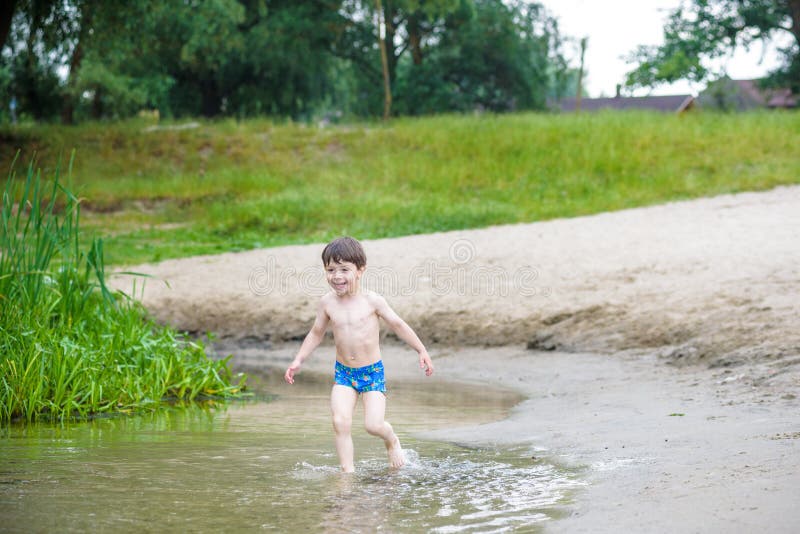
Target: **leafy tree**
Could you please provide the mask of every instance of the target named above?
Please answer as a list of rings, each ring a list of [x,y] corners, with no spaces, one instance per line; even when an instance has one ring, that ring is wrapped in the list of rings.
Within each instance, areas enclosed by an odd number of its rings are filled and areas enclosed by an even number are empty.
[[[320,0],[299,3],[286,0],[198,0],[183,2],[151,0],[154,4],[143,17],[140,30],[129,32],[132,36],[129,46],[116,54],[123,62],[105,57],[104,65],[114,65],[113,70],[139,84],[149,96],[148,100],[158,106],[164,114],[213,116],[221,114],[250,115],[267,114],[300,117],[307,113],[330,93],[332,56],[327,53],[332,37],[330,20],[338,17],[335,3]],[[113,43],[108,43],[99,55],[108,56]],[[145,50],[144,54],[137,54],[136,49]]]
[[[167,0],[144,0],[133,2],[118,0],[21,0],[15,3],[10,37],[3,50],[3,63],[0,67],[0,84],[18,96],[22,109],[33,113],[36,119],[48,119],[61,113],[64,122],[72,122],[75,114],[98,118],[130,115],[143,107],[157,107],[165,114],[212,116],[221,113],[298,115],[308,111],[315,101],[324,99],[331,84],[330,65],[335,60],[328,52],[333,35],[328,29],[329,19],[338,17],[337,3],[323,0],[307,2],[252,0],[188,0],[180,3]]]
[[[703,64],[704,60],[722,57],[738,46],[748,47],[757,42],[767,43],[780,33],[789,33],[793,38],[793,43],[780,51],[784,57],[783,66],[771,76],[773,83],[785,83],[800,91],[800,0],[691,0],[687,5],[683,5],[671,12],[664,29],[664,44],[660,46],[640,46],[630,56],[630,61],[639,65],[627,75],[626,85],[633,87],[651,87],[661,83],[669,83],[682,79],[702,81],[714,74]]]
[[[566,63],[560,53],[560,38],[555,20],[549,17],[541,5],[520,1],[476,0],[448,16],[435,46],[431,46],[423,66],[405,61],[398,80],[398,107],[403,113],[414,114],[442,111],[463,111],[481,109],[496,111],[542,108],[556,83],[567,85],[562,68],[566,69]]]
[[[17,97],[22,112],[28,112],[36,119],[50,118],[57,110],[59,99],[59,79],[57,73],[58,59],[43,46],[38,46],[51,9],[50,2],[23,1],[9,2],[0,10],[0,37],[5,45],[2,51],[2,75],[7,94],[2,96],[9,98],[13,95]],[[3,108],[6,109],[8,100],[4,99]],[[5,35],[1,34],[5,29]]]
[[[471,0],[383,0],[377,3],[372,0],[344,0],[339,11],[341,18],[331,53],[351,63],[358,69],[357,78],[358,91],[362,98],[361,107],[369,110],[368,114],[376,114],[379,104],[378,92],[383,97],[383,75],[380,56],[379,43],[385,48],[389,86],[392,91],[397,81],[397,70],[402,58],[410,53],[414,65],[421,65],[428,49],[436,44],[445,28],[445,17],[449,14],[471,4]],[[382,12],[380,19],[384,22],[383,35],[379,36],[379,29],[375,19],[375,11],[379,6]]]
[[[414,64],[418,65],[422,63],[427,47],[436,42],[438,36],[444,29],[446,16],[471,4],[466,0],[385,0],[380,4],[383,10],[382,18],[385,22],[385,30],[382,38],[387,50],[390,81],[394,81],[399,60],[409,50]],[[375,4],[372,0],[356,1],[343,2],[341,11],[347,22],[342,43],[352,49],[343,56],[358,61],[352,54],[352,51],[373,55],[373,51],[377,51],[378,31],[374,24],[372,16]]]
[[[399,112],[410,114],[477,109],[503,110],[542,107],[546,97],[561,93],[573,80],[559,47],[561,42],[555,23],[539,4],[513,0],[304,0],[136,0],[15,0],[0,9],[0,40],[9,8],[12,15],[0,65],[0,99],[16,94],[22,111],[42,120],[61,116],[64,121],[128,116],[143,108],[158,108],[162,115],[279,115],[303,119],[324,113],[380,114],[384,95],[376,11],[379,7],[385,22],[386,67]]]
[[[99,89],[101,80],[120,89],[119,79],[111,84],[111,72],[106,64],[117,47],[105,48],[118,43],[121,36],[125,36],[146,11],[152,0],[133,3],[116,0],[23,0],[11,3],[13,12],[9,35],[2,50],[2,60],[10,75],[9,92],[18,96],[21,108],[37,119],[49,119],[61,114],[62,120],[68,123],[73,121],[75,110],[88,88],[94,101],[95,115],[99,114],[102,93]],[[85,76],[80,80],[86,58],[96,56],[97,50],[104,50],[104,56],[96,61],[93,68],[86,69]]]
[[[6,0],[0,4],[0,50],[5,45],[11,26],[12,20],[19,0]]]
[[[95,118],[128,116],[143,108],[163,107],[174,81],[164,68],[163,57],[159,54],[162,40],[153,38],[158,24],[162,3],[157,0],[143,0],[117,3],[97,0],[93,3],[83,0],[83,4],[75,3],[81,11],[78,39],[73,50],[68,79],[64,89],[65,104],[73,106],[73,112],[80,118],[88,117]],[[69,114],[62,111],[62,120],[70,122]],[[75,60],[79,48],[81,61]]]
[[[344,75],[336,59],[330,52],[335,36],[335,28],[340,24],[339,3],[326,0],[298,2],[291,0],[273,1],[266,2],[267,12],[257,25],[247,31],[245,39],[245,52],[239,63],[237,87],[228,97],[228,111],[243,115],[261,114],[266,113],[301,118],[310,116],[319,106],[332,105],[331,100],[340,101],[342,94],[336,90],[340,83],[339,76]]]

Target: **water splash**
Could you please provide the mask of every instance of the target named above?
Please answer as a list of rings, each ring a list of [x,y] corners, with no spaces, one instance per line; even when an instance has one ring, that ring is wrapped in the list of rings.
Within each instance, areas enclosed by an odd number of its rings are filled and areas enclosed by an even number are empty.
[[[534,461],[521,450],[513,451],[450,449],[443,454],[421,455],[415,450],[406,448],[407,465],[399,470],[389,470],[382,459],[371,459],[357,462],[355,475],[335,477],[330,468],[303,463],[297,467],[302,476],[329,476],[330,488],[325,500],[326,516],[321,526],[330,531],[371,532],[378,530],[411,529],[445,534],[467,532],[504,532],[516,530],[523,526],[539,524],[551,518],[551,509],[560,505],[570,490],[583,484],[551,465]]]

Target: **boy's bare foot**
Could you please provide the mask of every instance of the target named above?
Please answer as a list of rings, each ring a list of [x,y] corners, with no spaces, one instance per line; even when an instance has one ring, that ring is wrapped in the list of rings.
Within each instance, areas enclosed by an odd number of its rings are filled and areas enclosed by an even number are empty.
[[[395,435],[392,444],[387,443],[386,445],[390,467],[393,468],[401,468],[405,463],[405,456],[401,446],[399,438]]]

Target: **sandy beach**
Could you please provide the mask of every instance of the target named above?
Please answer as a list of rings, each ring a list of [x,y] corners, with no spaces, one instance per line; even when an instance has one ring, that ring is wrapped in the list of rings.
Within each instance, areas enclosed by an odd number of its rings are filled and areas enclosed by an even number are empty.
[[[429,437],[467,444],[496,443],[529,444],[536,454],[583,469],[588,485],[576,495],[569,517],[548,524],[552,531],[581,532],[795,532],[800,530],[800,449],[800,186],[759,193],[744,193],[569,219],[363,242],[369,259],[365,285],[382,293],[431,348],[437,367],[437,378],[512,389],[527,397],[507,419],[479,427],[439,430]],[[317,244],[184,259],[130,268],[151,275],[140,298],[157,319],[191,332],[214,331],[220,336],[219,350],[231,350],[242,363],[267,367],[285,366],[312,321],[315,301],[326,289]],[[383,356],[394,380],[422,380],[411,353],[387,336]],[[327,372],[330,361],[320,352],[305,371]],[[116,277],[115,286],[130,291],[130,279]]]

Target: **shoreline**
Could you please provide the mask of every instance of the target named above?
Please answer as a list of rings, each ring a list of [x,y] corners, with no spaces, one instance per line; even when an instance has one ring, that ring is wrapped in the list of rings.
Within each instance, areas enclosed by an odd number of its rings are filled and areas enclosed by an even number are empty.
[[[505,419],[489,423],[417,433],[418,437],[470,446],[530,446],[534,453],[556,464],[579,468],[587,486],[576,491],[565,516],[547,523],[545,529],[552,532],[750,532],[765,528],[771,532],[794,532],[800,529],[800,514],[796,509],[797,488],[800,484],[800,400],[795,396],[800,380],[795,373],[778,373],[770,363],[731,369],[676,368],[660,364],[654,354],[629,353],[612,356],[593,354],[540,352],[509,346],[485,348],[436,348],[431,352],[437,367],[435,379],[514,391],[525,397]],[[382,353],[389,380],[436,384],[418,372],[413,352],[401,345],[385,344]],[[288,364],[300,343],[265,350],[245,349],[234,357],[250,365],[279,368]],[[330,363],[322,346],[303,368],[308,372],[327,375]]]

